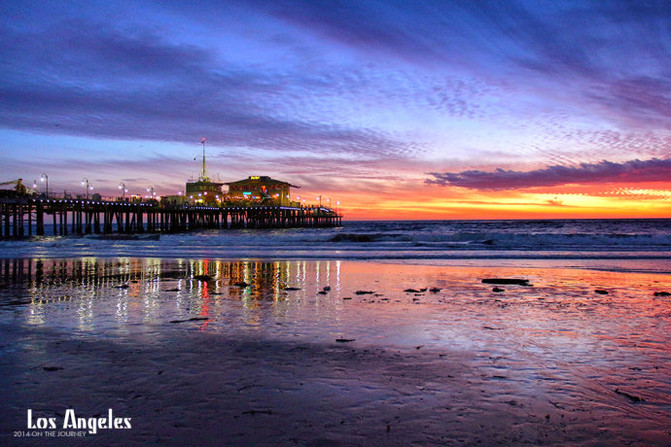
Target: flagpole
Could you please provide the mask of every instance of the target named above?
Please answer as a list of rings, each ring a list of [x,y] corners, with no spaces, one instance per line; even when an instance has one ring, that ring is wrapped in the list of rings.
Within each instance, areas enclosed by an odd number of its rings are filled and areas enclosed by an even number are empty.
[[[202,160],[202,179],[204,180],[207,178],[206,173],[206,166],[205,149],[205,145],[206,139],[203,137],[201,142],[202,146],[203,153]]]

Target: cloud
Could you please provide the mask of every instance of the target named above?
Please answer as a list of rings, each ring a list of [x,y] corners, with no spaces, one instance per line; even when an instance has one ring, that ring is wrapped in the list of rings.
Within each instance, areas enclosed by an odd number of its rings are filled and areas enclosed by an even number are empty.
[[[559,198],[553,198],[555,199],[546,200],[545,205],[548,206],[565,206],[563,201],[558,199]]]
[[[599,103],[603,109],[603,113],[625,118],[634,125],[651,124],[661,126],[668,122],[671,112],[671,82],[667,79],[661,79],[642,76],[642,77],[618,80],[594,88],[588,93],[588,97]]]
[[[537,182],[579,177],[571,164],[606,159],[616,163],[631,159],[671,159],[671,138],[666,124],[671,116],[671,104],[669,11],[663,2],[570,2],[435,0],[409,3],[402,0],[350,0],[202,1],[196,9],[189,0],[141,3],[74,0],[70,2],[20,2],[0,18],[0,96],[0,127],[22,130],[24,134],[92,136],[91,152],[100,160],[112,159],[110,145],[96,144],[96,140],[124,146],[126,140],[151,140],[165,144],[157,150],[177,159],[191,160],[181,143],[195,144],[205,135],[209,144],[234,158],[264,154],[246,159],[249,166],[311,178],[390,179],[422,177],[428,163],[457,159],[463,164],[451,166],[455,173],[436,174],[430,182],[486,189],[522,188],[539,172]],[[55,159],[77,159],[77,150],[66,147],[48,152]],[[495,146],[502,156],[482,157],[484,151]],[[144,161],[152,159],[148,150],[131,154]],[[491,166],[519,170],[488,172]],[[543,164],[548,170],[520,172]],[[179,169],[164,159],[165,169]],[[31,168],[32,160],[25,160],[24,170]],[[340,160],[356,160],[346,167]],[[481,170],[458,173],[467,167]]]
[[[146,27],[131,31],[123,28],[80,18],[42,29],[31,28],[19,29],[8,27],[0,29],[1,35],[14,44],[0,49],[5,68],[0,79],[0,120],[4,127],[48,133],[119,139],[143,139],[172,142],[191,142],[206,134],[210,144],[267,149],[276,151],[319,150],[323,153],[349,153],[361,157],[383,158],[399,154],[410,155],[421,149],[415,142],[399,139],[390,132],[371,126],[354,125],[349,121],[332,119],[337,104],[332,101],[338,89],[361,90],[355,83],[367,81],[348,78],[345,85],[313,85],[322,78],[318,73],[280,72],[276,66],[266,70],[233,64],[223,59],[218,48],[174,41]],[[320,102],[320,113],[309,116],[302,112]],[[341,79],[334,72],[330,79]]]
[[[274,2],[256,1],[249,6],[260,13],[270,15],[312,35],[316,41],[346,50],[379,63],[405,64],[441,72],[451,72],[482,79],[498,79],[517,89],[519,94],[554,101],[555,107],[582,110],[588,115],[602,117],[617,124],[634,125],[646,128],[663,127],[671,115],[671,100],[668,94],[668,74],[671,70],[671,39],[667,25],[671,19],[671,9],[663,2],[607,2],[467,1],[424,1],[411,4],[400,0],[358,2],[339,0],[316,2],[279,0]],[[473,112],[469,106],[467,116]]]
[[[633,160],[621,163],[610,162],[605,160],[597,163],[582,163],[576,167],[561,166],[557,165],[530,171],[519,171],[498,169],[493,172],[474,170],[465,171],[460,173],[429,173],[435,178],[425,180],[429,184],[444,186],[453,186],[479,190],[495,191],[521,189],[535,187],[557,186],[569,184],[589,184],[614,182],[623,183],[668,182],[671,177],[671,159],[658,159],[654,158],[649,160]]]

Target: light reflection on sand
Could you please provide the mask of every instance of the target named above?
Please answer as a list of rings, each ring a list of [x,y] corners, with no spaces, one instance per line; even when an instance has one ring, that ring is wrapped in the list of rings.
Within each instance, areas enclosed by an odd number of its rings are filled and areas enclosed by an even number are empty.
[[[301,431],[307,440],[345,439],[354,444],[365,441],[365,427],[342,429],[338,422],[360,416],[384,427],[398,424],[414,434],[372,443],[378,445],[439,444],[458,435],[468,443],[491,440],[528,443],[641,443],[663,445],[671,441],[671,297],[653,294],[671,290],[670,275],[555,268],[472,266],[422,266],[334,260],[302,261],[111,259],[86,258],[73,260],[7,260],[0,262],[0,321],[8,334],[2,352],[16,351],[5,368],[9,378],[28,387],[11,402],[20,410],[36,399],[61,407],[67,398],[87,404],[86,396],[72,396],[63,391],[47,396],[29,378],[44,365],[63,364],[65,369],[117,381],[116,368],[121,368],[134,388],[142,386],[160,370],[178,371],[164,387],[187,386],[187,392],[177,401],[161,401],[171,391],[160,387],[157,398],[163,407],[197,404],[203,386],[223,387],[233,393],[209,402],[206,411],[215,411],[226,430],[241,432],[238,445],[253,441],[267,442],[317,414],[337,420],[333,426]],[[91,398],[122,402],[126,410],[144,418],[154,403],[131,403],[122,384],[116,395],[97,391],[95,379],[87,379]],[[248,406],[284,412],[281,420],[269,421],[267,428],[239,428],[238,419]],[[528,278],[533,286],[503,286],[500,293],[480,280],[493,277]],[[99,363],[88,364],[71,353],[75,343],[84,343]],[[171,422],[170,416],[160,416],[137,429],[148,434]],[[204,416],[188,413],[186,426]],[[516,424],[518,431],[504,432],[505,424]],[[476,422],[485,415],[493,415],[487,424]],[[119,353],[129,348],[133,362]],[[7,420],[21,421],[20,411]],[[241,400],[241,388],[251,400]],[[103,352],[115,353],[113,362]],[[340,338],[356,341],[337,344]],[[176,432],[176,440],[189,437]],[[419,289],[441,288],[434,293]],[[57,374],[44,378],[59,380]]]

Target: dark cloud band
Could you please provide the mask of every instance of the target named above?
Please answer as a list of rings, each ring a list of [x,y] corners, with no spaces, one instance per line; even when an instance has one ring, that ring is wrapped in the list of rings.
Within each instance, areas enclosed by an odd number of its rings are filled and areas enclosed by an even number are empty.
[[[472,189],[495,191],[521,189],[533,187],[540,187],[557,186],[569,184],[589,184],[615,182],[626,183],[635,183],[665,181],[671,180],[671,159],[658,159],[654,158],[649,160],[632,160],[621,163],[603,161],[596,163],[583,163],[577,166],[550,166],[546,168],[530,171],[519,171],[498,169],[492,172],[473,170],[456,173],[430,173],[434,178],[425,180],[427,183],[443,186],[454,186]]]

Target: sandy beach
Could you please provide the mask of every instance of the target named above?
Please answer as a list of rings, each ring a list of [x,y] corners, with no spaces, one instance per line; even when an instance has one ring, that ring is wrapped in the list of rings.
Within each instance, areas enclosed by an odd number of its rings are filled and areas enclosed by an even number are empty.
[[[1,265],[0,304],[1,345],[0,385],[4,392],[0,433],[3,445],[194,445],[288,445],[307,446],[404,445],[669,445],[671,441],[671,363],[669,330],[671,278],[667,275],[547,267],[540,261],[524,267],[410,265],[355,261],[258,261],[126,259],[5,260]],[[130,429],[65,430],[61,427],[69,408],[82,418],[107,418],[111,409],[115,417],[129,418]],[[34,417],[55,420],[56,430],[27,428],[28,409]],[[526,279],[530,285],[481,283],[486,278]]]

